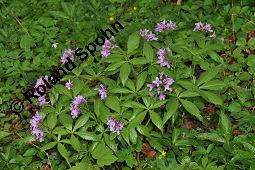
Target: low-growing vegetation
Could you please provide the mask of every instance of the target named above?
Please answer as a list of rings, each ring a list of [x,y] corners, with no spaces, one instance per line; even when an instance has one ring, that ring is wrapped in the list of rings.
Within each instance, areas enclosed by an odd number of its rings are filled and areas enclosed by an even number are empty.
[[[171,0],[167,1],[155,0],[111,0],[105,1],[87,0],[64,1],[32,0],[13,1],[1,0],[0,52],[1,56],[0,97],[0,169],[13,170],[33,169],[52,170],[114,169],[183,170],[233,170],[255,170],[255,25],[255,2],[251,0],[192,0]],[[14,100],[23,102],[24,110],[19,113],[10,109],[10,105]],[[110,31],[102,33],[115,23],[121,23],[113,36]],[[96,40],[101,46],[91,45]],[[107,39],[99,40],[100,35]]]

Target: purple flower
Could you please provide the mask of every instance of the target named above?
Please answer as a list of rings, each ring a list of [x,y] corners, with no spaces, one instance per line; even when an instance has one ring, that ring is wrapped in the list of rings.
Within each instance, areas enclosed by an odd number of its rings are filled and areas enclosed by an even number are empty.
[[[107,122],[108,128],[109,128],[111,132],[116,133],[118,136],[120,133],[120,132],[123,128],[124,127],[122,122],[120,121],[118,121],[113,118],[108,118]]]
[[[203,28],[203,29],[205,32],[209,32],[212,33],[213,32],[211,24],[206,23]]]
[[[100,87],[98,91],[100,96],[101,100],[105,100],[107,97],[107,91],[106,87],[102,84],[100,84]]]
[[[201,31],[209,33],[213,33],[209,36],[212,38],[215,38],[216,36],[216,35],[212,28],[212,25],[207,23],[203,24],[202,22],[197,22],[199,23],[195,23],[195,27],[193,31]]]
[[[195,23],[195,27],[193,31],[202,31],[203,30],[203,26],[204,26],[202,22],[197,22],[199,23]]]
[[[80,96],[76,96],[72,102],[70,106],[71,115],[73,119],[78,117],[78,116],[80,113],[80,108],[79,108],[81,104],[86,103],[87,101],[85,98],[85,97],[78,95]]]
[[[44,96],[40,96],[38,99],[39,106],[43,108],[44,107],[49,103],[46,101],[46,95],[42,95]]]
[[[170,64],[169,61],[167,61],[166,57],[167,53],[171,50],[168,48],[162,48],[158,50],[157,53],[158,59],[157,63],[160,64],[161,67],[165,67],[166,66],[168,68],[170,68]]]
[[[38,140],[40,142],[41,142],[45,139],[43,139],[44,134],[42,130],[39,127],[42,122],[42,118],[38,112],[36,112],[36,114],[31,118],[30,123],[30,129],[32,134],[35,135],[37,141]]]
[[[176,23],[170,20],[168,21],[164,20],[164,21],[157,23],[155,30],[155,32],[164,32],[166,30],[172,30],[176,28]]]
[[[68,62],[67,58],[68,58],[73,62],[75,62],[73,52],[74,54],[74,50],[68,49],[66,50],[65,50],[63,55],[62,56],[60,60],[62,65],[63,64],[64,64]]]
[[[116,45],[113,44],[113,43],[115,40],[113,36],[110,40],[105,39],[104,45],[102,47],[101,53],[102,57],[107,58],[111,53],[111,49],[115,48],[116,47],[118,46]]]
[[[141,37],[142,37],[147,41],[151,41],[158,40],[158,39],[155,34],[154,34],[150,31],[148,29],[144,29],[139,31],[141,32],[139,33]]]
[[[73,86],[72,82],[70,80],[66,82],[65,87],[70,90]]]
[[[172,88],[171,86],[174,82],[174,80],[172,78],[168,77],[163,73],[165,72],[161,72],[159,75],[159,77],[156,77],[154,81],[152,81],[152,83],[147,84],[148,89],[149,87],[149,91],[150,91],[154,90],[157,94],[158,95],[160,100],[164,100],[166,98],[166,94],[165,96],[164,91],[168,91],[170,93],[172,92]],[[149,96],[153,96],[152,92],[151,94],[150,92]]]

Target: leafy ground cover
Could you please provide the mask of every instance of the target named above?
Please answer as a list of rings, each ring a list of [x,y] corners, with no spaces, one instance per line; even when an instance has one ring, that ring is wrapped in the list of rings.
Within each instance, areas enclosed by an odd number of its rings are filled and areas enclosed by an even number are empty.
[[[89,1],[44,1],[27,0],[17,1],[1,0],[1,22],[0,37],[1,43],[0,110],[0,169],[68,169],[72,170],[89,169],[200,169],[214,170],[219,169],[255,169],[255,115],[255,88],[254,84],[255,68],[255,4],[254,0],[228,1],[214,0],[176,1],[142,0],[137,2],[129,0]],[[103,46],[98,48],[95,57],[90,56],[87,61],[81,62],[75,54],[76,49],[94,41],[101,29],[105,29],[118,20],[124,27],[111,39],[105,41]],[[25,100],[23,93],[46,83],[41,78],[54,85],[54,82],[49,76],[57,69],[65,64],[68,57],[78,66],[66,74],[62,74],[60,80],[39,99],[33,98],[31,103]],[[9,108],[12,100],[23,100],[25,108],[23,112],[14,114]]]

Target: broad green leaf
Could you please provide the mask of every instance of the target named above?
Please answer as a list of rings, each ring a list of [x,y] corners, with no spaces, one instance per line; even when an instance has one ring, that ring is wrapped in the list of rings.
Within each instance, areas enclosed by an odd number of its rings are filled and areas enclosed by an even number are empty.
[[[117,88],[110,89],[109,92],[112,93],[120,93],[124,94],[133,93],[132,91],[126,88],[116,87]]]
[[[119,76],[123,85],[124,87],[126,83],[126,82],[131,71],[131,67],[130,67],[129,63],[125,63],[121,66],[120,71],[120,72]]]
[[[119,113],[120,113],[120,102],[117,96],[110,96],[108,97],[107,98],[105,104],[106,106],[115,111]]]
[[[70,166],[69,158],[69,154],[67,150],[63,144],[59,143],[58,142],[57,148],[60,154],[64,159],[65,157],[65,159],[69,165]]]
[[[120,68],[122,64],[126,63],[126,61],[119,61],[121,62],[114,63],[109,65],[105,70],[106,71],[113,71],[119,68],[119,66]]]
[[[47,117],[47,123],[49,128],[52,129],[56,126],[57,120],[57,114],[55,113],[50,113]]]
[[[29,149],[22,155],[27,157],[28,156],[32,156],[36,154],[38,152],[36,148],[31,148]]]
[[[162,133],[163,131],[163,123],[161,118],[158,113],[154,112],[155,111],[150,111],[150,117],[154,125],[156,125],[156,127],[158,127],[161,131]]]
[[[75,131],[86,124],[86,123],[89,119],[89,115],[87,114],[83,114],[85,115],[80,116],[76,122],[75,123],[73,131]]]
[[[140,37],[137,32],[135,32],[129,36],[127,44],[127,53],[129,54],[135,50],[139,47]]]
[[[196,92],[198,88],[193,84],[189,81],[184,80],[180,80],[176,82],[184,88],[188,90]]]
[[[126,101],[128,102],[124,102],[123,101],[122,106],[130,108],[141,108],[146,109],[146,107],[140,103],[133,101]]]
[[[117,157],[113,155],[113,153],[109,147],[105,146],[101,143],[99,143],[92,152],[91,154],[94,159],[97,159],[97,162],[99,166],[111,165],[113,163],[118,159]]]
[[[222,112],[220,114],[220,124],[221,128],[226,140],[229,141],[232,135],[232,125],[230,120],[228,116]]]
[[[80,136],[80,137],[86,140],[97,141],[99,140],[98,136],[94,133],[93,132],[79,131],[80,132],[76,132],[74,133]]]
[[[177,114],[176,113],[179,107],[179,102],[177,98],[170,98],[166,106],[167,110],[164,115],[163,120],[163,125],[170,119],[173,114]]]
[[[203,121],[203,117],[202,117],[200,112],[196,105],[191,102],[187,100],[180,99],[181,102],[183,106],[186,110],[187,111],[194,116],[198,118],[198,120],[202,121],[201,122]]]
[[[134,92],[135,92],[135,86],[133,81],[129,79],[127,79],[126,83],[126,87],[127,87]]]
[[[72,130],[72,126],[73,120],[70,115],[66,113],[63,113],[59,115],[59,119],[61,124],[66,128],[69,130]]]
[[[152,48],[148,43],[144,43],[143,52],[143,54],[150,63],[154,62],[153,61],[153,57],[155,56],[154,52]]]
[[[130,139],[133,144],[136,144],[137,140],[137,136],[138,138],[137,133],[135,129],[136,128],[130,128]]]
[[[147,72],[142,72],[142,73],[138,75],[136,82],[136,91],[139,91],[141,89],[145,82],[147,77]]]
[[[220,70],[222,66],[220,65],[219,65],[215,67],[210,69],[203,73],[202,74],[198,80],[197,82],[197,86],[199,86],[204,83],[209,81],[215,77],[216,77]]]
[[[134,119],[130,120],[129,126],[131,127],[135,127],[141,124],[141,123],[144,119],[146,115],[147,111],[143,111],[145,112],[140,113],[137,115],[136,116]]]
[[[222,90],[225,86],[226,88],[226,84],[222,81],[218,80],[213,80],[205,83],[199,87],[200,89],[213,90],[217,91],[218,90]]]
[[[150,132],[147,126],[141,125],[140,125],[136,127],[137,131],[141,134],[148,137],[150,136]]]
[[[140,65],[148,63],[148,60],[147,59],[143,57],[138,57],[140,58],[134,58],[129,61],[132,65]]]
[[[160,101],[157,101],[149,108],[152,109],[158,108],[163,105],[168,101],[166,100],[158,100]]]
[[[202,134],[198,134],[197,137],[198,139],[205,140],[215,141],[225,143],[226,142],[224,138],[218,134],[216,133],[200,133]]]
[[[77,151],[79,152],[81,149],[81,144],[79,140],[75,137],[74,137],[70,139],[70,143],[73,148]]]
[[[117,150],[117,147],[118,146],[113,138],[113,140],[111,140],[109,135],[105,133],[104,134],[104,140],[107,146],[111,148],[114,152],[117,152],[118,148]]]
[[[223,98],[211,92],[207,91],[202,91],[201,89],[200,93],[203,98],[209,102],[214,104],[217,105],[223,105]]]

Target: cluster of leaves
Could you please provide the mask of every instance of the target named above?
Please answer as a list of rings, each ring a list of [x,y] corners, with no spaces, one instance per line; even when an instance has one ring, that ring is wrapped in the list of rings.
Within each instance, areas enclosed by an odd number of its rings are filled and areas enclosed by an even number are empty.
[[[157,0],[142,0],[138,3],[128,0],[124,1],[112,0],[108,2],[98,2],[94,0],[86,2],[76,1],[64,2],[63,1],[26,1],[0,2],[3,6],[1,10],[5,23],[1,29],[1,88],[1,112],[0,136],[1,142],[0,167],[8,169],[29,169],[41,167],[56,169],[99,169],[103,167],[107,169],[130,169],[135,167],[142,169],[255,169],[255,137],[254,133],[255,89],[254,83],[255,69],[255,41],[254,34],[255,22],[253,0],[244,0],[240,3],[227,2],[209,0],[203,1],[188,1],[179,6],[162,4]],[[63,77],[60,82],[51,89],[49,95],[50,105],[38,111],[43,115],[42,128],[45,134],[45,141],[37,144],[29,132],[28,122],[35,110],[28,105],[27,110],[18,115],[5,116],[11,98],[22,98],[21,92],[42,75],[49,74],[52,67],[59,66],[59,57],[64,49],[81,47],[93,41],[99,33],[99,29],[108,28],[110,22],[106,16],[111,16],[119,20],[126,28],[117,34],[116,41],[119,47],[106,59],[101,58],[99,51],[97,57],[100,63],[95,63],[92,58],[78,66],[70,74]],[[173,92],[160,102],[157,98],[148,96],[149,91],[146,85],[163,71],[168,76],[174,78]],[[137,35],[140,28],[154,29],[155,23],[165,19],[171,19],[177,22],[177,29],[159,34],[159,41],[147,42]],[[81,107],[81,115],[76,119],[71,119],[69,106],[71,102],[76,95],[84,95],[89,102]],[[217,36],[214,40],[203,33],[193,31],[193,24],[199,21],[212,23]],[[156,50],[163,47],[172,49],[167,58],[172,64],[171,69],[160,67],[157,63]],[[124,127],[119,136],[110,132],[105,122],[110,115],[124,122]],[[97,93],[99,83],[106,85],[109,94],[105,101],[101,101]],[[73,88],[69,91],[63,84],[70,79],[73,83]],[[56,49],[50,46],[55,42],[60,43]],[[166,158],[162,152],[166,150]]]

